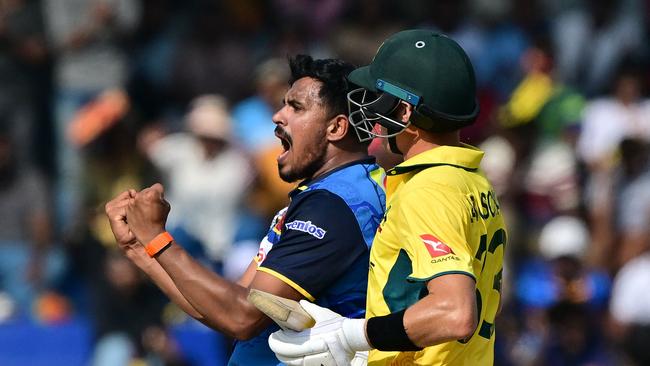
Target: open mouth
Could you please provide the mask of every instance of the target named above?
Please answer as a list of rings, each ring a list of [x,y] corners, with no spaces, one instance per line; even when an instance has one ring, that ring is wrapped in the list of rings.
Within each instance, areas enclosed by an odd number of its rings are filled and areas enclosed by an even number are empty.
[[[280,137],[280,141],[284,151],[288,151],[290,149],[291,145],[289,141],[285,138]]]
[[[292,144],[290,136],[283,130],[278,127],[276,127],[275,132],[276,137],[280,140],[283,150],[279,157],[278,155],[278,160],[284,158],[290,149]]]

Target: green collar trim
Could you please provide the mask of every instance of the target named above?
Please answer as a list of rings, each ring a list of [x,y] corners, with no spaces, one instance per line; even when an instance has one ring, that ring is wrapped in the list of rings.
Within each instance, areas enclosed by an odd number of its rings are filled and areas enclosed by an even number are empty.
[[[402,174],[417,170],[421,170],[433,167],[444,166],[449,166],[459,168],[467,171],[474,172],[478,170],[478,168],[471,168],[455,164],[443,163],[431,163],[429,164],[421,164],[411,165],[400,167],[402,166],[397,166],[393,168],[386,172],[386,174],[391,176],[396,175]]]
[[[470,145],[464,144],[460,146],[440,146],[421,153],[407,160],[391,169],[386,172],[387,175],[392,176],[432,167],[443,166],[450,166],[462,169],[467,171],[474,172],[478,170],[484,153],[480,150]]]

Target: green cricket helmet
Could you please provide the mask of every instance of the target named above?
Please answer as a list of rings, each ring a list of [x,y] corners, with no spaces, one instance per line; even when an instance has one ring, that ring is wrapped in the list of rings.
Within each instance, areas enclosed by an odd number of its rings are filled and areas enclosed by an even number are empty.
[[[476,97],[476,82],[473,68],[467,55],[457,43],[448,37],[430,30],[407,30],[395,34],[386,40],[380,47],[370,65],[358,68],[348,75],[348,81],[361,87],[348,93],[348,102],[350,110],[349,118],[361,141],[377,137],[392,137],[402,132],[411,123],[417,127],[428,131],[441,133],[457,130],[473,123],[479,111],[479,107]],[[405,124],[390,117],[401,100],[413,105],[415,111],[410,121]],[[382,135],[375,127],[376,124],[386,127],[387,133]]]

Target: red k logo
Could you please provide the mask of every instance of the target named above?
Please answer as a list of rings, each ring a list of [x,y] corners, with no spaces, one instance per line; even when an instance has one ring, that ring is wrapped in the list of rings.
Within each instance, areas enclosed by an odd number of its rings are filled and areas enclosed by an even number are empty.
[[[451,248],[438,239],[432,235],[428,234],[425,234],[420,236],[425,246],[432,258],[443,256],[451,254],[455,254]]]

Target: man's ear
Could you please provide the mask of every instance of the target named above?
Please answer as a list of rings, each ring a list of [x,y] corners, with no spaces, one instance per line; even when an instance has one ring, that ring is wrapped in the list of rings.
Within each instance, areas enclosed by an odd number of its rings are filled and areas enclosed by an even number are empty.
[[[350,124],[347,116],[340,114],[330,120],[326,130],[326,134],[328,141],[339,141],[343,139],[347,134]]]
[[[395,117],[396,121],[401,122],[405,124],[408,123],[414,111],[413,106],[410,104],[404,101],[400,100],[398,105],[395,110]]]

